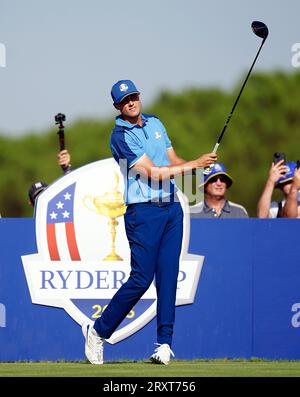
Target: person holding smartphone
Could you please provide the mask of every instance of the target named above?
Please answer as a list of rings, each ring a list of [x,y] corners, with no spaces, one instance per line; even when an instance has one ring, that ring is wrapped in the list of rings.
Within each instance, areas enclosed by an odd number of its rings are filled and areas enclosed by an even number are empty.
[[[289,195],[291,192],[294,196],[294,189],[298,186],[296,181],[292,193],[291,188],[294,183],[294,176],[296,169],[296,162],[290,161],[286,162],[284,153],[275,153],[274,155],[272,164],[269,171],[269,175],[262,194],[259,200],[257,210],[257,218],[268,218],[295,217],[295,204],[292,200],[292,197],[288,200]],[[281,190],[283,194],[283,200],[278,202],[272,201],[272,197],[275,187]],[[297,169],[297,178],[299,172],[299,180],[300,178],[300,171]],[[285,207],[287,202],[290,203],[286,209]],[[297,207],[299,208],[299,203],[297,203]],[[300,179],[299,181],[299,187],[300,185]]]
[[[290,218],[300,218],[300,162],[299,160],[297,161],[296,170],[295,168],[293,179],[290,185],[290,189],[288,194],[286,198],[286,202],[283,208],[283,217]]]

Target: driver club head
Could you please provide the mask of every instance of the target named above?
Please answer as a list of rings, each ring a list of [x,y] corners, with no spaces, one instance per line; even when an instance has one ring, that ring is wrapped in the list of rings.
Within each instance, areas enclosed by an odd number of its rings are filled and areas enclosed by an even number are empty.
[[[263,22],[257,21],[253,21],[251,25],[253,31],[255,35],[256,35],[261,38],[266,39],[268,35],[269,31],[268,32],[268,28]]]

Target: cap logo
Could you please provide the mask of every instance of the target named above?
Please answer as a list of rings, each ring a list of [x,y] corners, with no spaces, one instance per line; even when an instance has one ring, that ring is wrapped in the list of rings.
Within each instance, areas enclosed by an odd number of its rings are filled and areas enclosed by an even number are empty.
[[[215,170],[217,170],[218,171],[222,169],[220,165],[216,164],[215,166]]]
[[[126,92],[128,90],[128,86],[124,83],[122,83],[119,87],[120,91],[122,92]]]

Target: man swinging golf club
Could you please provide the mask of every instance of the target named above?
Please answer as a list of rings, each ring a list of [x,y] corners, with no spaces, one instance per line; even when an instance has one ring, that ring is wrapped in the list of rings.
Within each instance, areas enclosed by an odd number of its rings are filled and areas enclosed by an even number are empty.
[[[186,161],[178,157],[172,145],[165,128],[157,117],[141,113],[140,92],[131,80],[120,80],[112,86],[111,94],[115,108],[120,112],[111,136],[111,148],[113,156],[119,164],[124,177],[125,189],[125,200],[127,207],[125,218],[125,228],[131,251],[131,271],[130,276],[113,297],[103,314],[94,324],[83,324],[82,329],[86,340],[85,355],[92,364],[103,364],[103,347],[105,340],[109,338],[126,316],[148,289],[155,276],[155,285],[157,292],[157,347],[150,359],[153,363],[168,364],[173,353],[171,349],[175,314],[175,305],[178,273],[183,231],[183,215],[181,206],[176,197],[176,187],[174,181],[174,176],[214,164],[218,158],[215,153],[205,154],[193,161]]]

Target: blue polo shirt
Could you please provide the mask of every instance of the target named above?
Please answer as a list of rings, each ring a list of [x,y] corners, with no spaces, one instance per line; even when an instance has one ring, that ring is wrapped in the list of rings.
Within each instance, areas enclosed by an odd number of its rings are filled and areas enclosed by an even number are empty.
[[[156,166],[166,166],[170,164],[167,152],[172,146],[164,126],[157,117],[150,115],[142,114],[142,126],[136,125],[123,120],[120,115],[116,119],[116,124],[111,135],[110,145],[113,156],[120,166],[121,171],[124,177],[125,186],[124,199],[126,204],[140,203],[152,200],[163,200],[167,201],[170,196],[174,194],[175,186],[174,179],[162,181],[155,181],[136,173],[132,168],[145,154]]]

